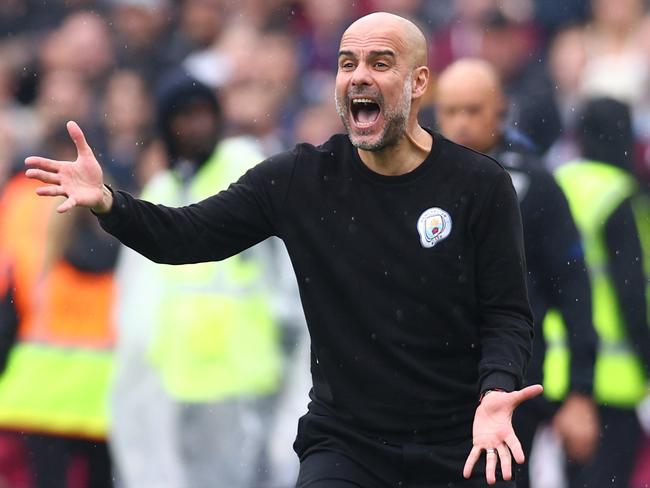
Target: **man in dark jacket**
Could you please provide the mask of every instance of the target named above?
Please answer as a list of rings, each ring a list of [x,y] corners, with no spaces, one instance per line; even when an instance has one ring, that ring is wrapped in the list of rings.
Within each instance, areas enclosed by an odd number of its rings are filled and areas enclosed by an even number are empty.
[[[528,290],[536,326],[532,361],[526,376],[529,384],[542,382],[546,345],[542,324],[550,308],[558,309],[569,329],[568,339],[571,355],[569,390],[560,405],[538,398],[523,406],[515,415],[515,424],[526,453],[530,450],[536,429],[543,422],[551,419],[566,448],[570,460],[586,461],[595,449],[598,432],[596,409],[591,399],[596,345],[596,336],[592,322],[591,295],[580,238],[565,196],[551,174],[545,170],[521,137],[517,140],[505,131],[504,124],[506,101],[496,72],[488,62],[477,59],[464,59],[456,62],[441,73],[438,83],[436,101],[436,115],[443,135],[459,143],[494,157],[508,170],[518,195],[522,216],[528,272]],[[518,487],[527,487],[529,483],[527,470],[522,469],[518,475]]]

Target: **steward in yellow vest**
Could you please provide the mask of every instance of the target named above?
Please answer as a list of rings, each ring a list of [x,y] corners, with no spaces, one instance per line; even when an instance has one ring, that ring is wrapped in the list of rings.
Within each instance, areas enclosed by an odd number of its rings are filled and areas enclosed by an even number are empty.
[[[282,362],[278,324],[273,313],[271,297],[272,279],[266,271],[271,257],[263,244],[223,261],[173,266],[156,264],[127,248],[123,249],[118,266],[118,323],[117,372],[112,404],[113,414],[112,448],[125,486],[238,488],[251,486],[267,428],[262,408],[279,386]],[[143,197],[154,203],[175,206],[188,205],[225,189],[262,158],[252,141],[244,138],[220,139],[221,112],[214,92],[197,81],[180,75],[167,80],[158,93],[160,128],[170,156],[171,168],[156,174],[143,190]]]
[[[607,486],[627,487],[632,469],[641,432],[635,410],[636,404],[647,394],[647,380],[650,367],[650,330],[647,323],[643,256],[631,203],[637,192],[635,180],[630,171],[633,140],[629,110],[624,104],[610,99],[596,99],[587,103],[576,131],[584,159],[561,166],[556,173],[556,178],[566,195],[583,241],[592,290],[594,322],[599,338],[594,384],[594,396],[599,405],[602,428],[601,442],[594,460],[580,472],[580,486],[597,486],[607,479]],[[545,323],[546,339],[555,346],[547,353],[545,370],[550,381],[545,384],[547,395],[560,399],[567,388],[568,352],[562,346],[565,336],[559,320],[555,317]]]
[[[37,184],[19,174],[6,183],[0,201],[0,252],[7,279],[2,300],[12,300],[16,320],[16,337],[0,379],[0,429],[19,433],[30,453],[30,467],[36,487],[49,486],[63,486],[72,451],[81,450],[91,465],[89,469],[92,486],[109,486],[112,476],[105,439],[108,427],[107,394],[112,371],[114,338],[110,315],[114,292],[112,269],[115,257],[108,256],[108,264],[100,269],[90,269],[81,251],[71,246],[55,251],[50,250],[54,239],[51,230],[62,224],[68,228],[70,242],[97,249],[105,239],[93,221],[83,214],[54,215],[54,202],[35,201],[33,197]],[[5,329],[11,316],[3,313],[0,326]],[[95,233],[97,247],[90,243],[90,235]]]

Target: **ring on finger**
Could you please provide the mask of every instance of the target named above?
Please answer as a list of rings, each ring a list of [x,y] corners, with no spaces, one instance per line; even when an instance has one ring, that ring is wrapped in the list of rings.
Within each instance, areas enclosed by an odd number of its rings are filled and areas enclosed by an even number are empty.
[[[495,454],[495,449],[493,448],[488,448],[490,449],[486,449],[486,454]]]

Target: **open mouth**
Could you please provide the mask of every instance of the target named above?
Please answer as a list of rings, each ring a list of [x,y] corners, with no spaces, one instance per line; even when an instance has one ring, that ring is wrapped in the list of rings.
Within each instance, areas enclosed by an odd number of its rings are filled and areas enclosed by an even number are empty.
[[[368,98],[356,98],[351,100],[351,112],[356,125],[360,127],[368,127],[374,124],[380,115],[381,110],[379,104],[373,100]]]

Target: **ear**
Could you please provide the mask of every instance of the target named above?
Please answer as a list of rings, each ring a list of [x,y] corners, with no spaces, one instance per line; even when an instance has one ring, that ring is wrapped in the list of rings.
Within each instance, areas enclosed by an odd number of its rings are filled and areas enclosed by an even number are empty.
[[[412,91],[412,98],[416,99],[420,98],[426,93],[429,82],[430,74],[429,68],[426,66],[422,66],[414,68],[413,72]]]

